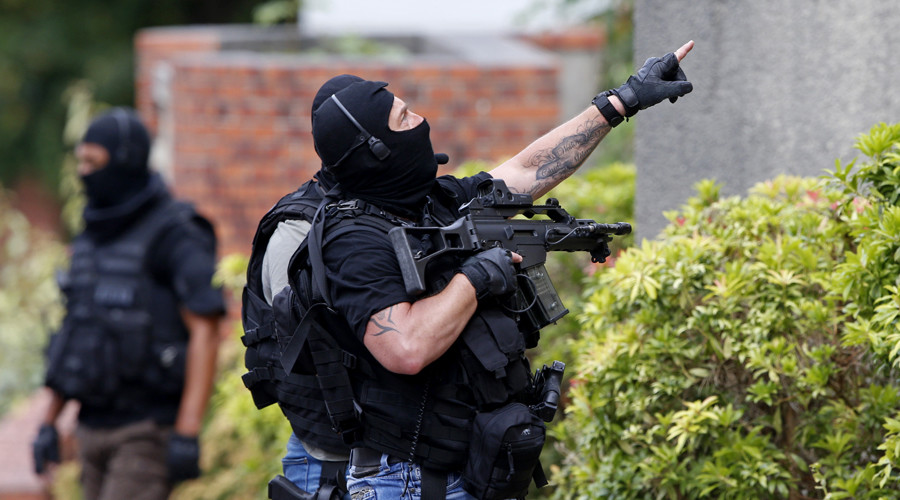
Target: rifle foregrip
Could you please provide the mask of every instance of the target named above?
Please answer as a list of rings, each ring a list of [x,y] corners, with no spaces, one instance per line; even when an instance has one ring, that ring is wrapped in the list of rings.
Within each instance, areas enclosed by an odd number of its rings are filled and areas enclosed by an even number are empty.
[[[425,292],[424,277],[419,274],[409,241],[404,227],[395,227],[388,232],[398,259],[407,293],[412,296],[418,295]]]
[[[618,235],[624,235],[632,233],[632,228],[629,223],[621,222],[608,224],[600,223],[593,223],[595,233]]]

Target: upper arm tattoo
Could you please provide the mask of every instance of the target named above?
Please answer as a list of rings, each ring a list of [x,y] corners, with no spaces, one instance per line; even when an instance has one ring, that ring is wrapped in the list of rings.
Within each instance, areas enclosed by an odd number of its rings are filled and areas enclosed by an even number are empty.
[[[372,336],[379,336],[391,332],[396,332],[400,333],[392,319],[392,315],[394,306],[390,306],[386,311],[379,311],[369,319],[369,324],[373,325],[378,329]]]
[[[589,120],[578,127],[574,134],[561,139],[558,144],[551,148],[538,151],[526,163],[525,168],[535,168],[535,182],[530,191],[532,194],[541,190],[548,185],[552,186],[564,179],[581,166],[600,141],[611,129],[607,123],[596,120]]]

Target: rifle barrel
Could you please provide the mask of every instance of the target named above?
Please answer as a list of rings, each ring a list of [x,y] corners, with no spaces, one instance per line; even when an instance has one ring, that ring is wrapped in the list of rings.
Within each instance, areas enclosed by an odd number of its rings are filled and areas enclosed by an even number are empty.
[[[632,229],[630,224],[622,222],[615,223],[592,223],[587,226],[592,234],[602,234],[623,235],[631,233]]]

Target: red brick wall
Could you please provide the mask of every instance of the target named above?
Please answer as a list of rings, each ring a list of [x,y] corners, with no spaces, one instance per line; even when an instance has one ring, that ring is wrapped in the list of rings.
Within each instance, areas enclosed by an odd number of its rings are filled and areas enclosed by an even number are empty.
[[[390,83],[389,89],[409,103],[413,110],[429,119],[435,151],[450,154],[449,169],[469,160],[502,161],[519,151],[531,141],[558,124],[557,66],[508,63],[497,67],[476,66],[465,62],[435,62],[414,58],[408,64],[343,61],[295,57],[279,54],[220,51],[220,41],[213,29],[187,28],[142,31],[136,39],[138,65],[137,106],[154,128],[158,121],[151,102],[149,81],[153,65],[164,58],[174,69],[171,110],[174,121],[173,166],[174,189],[177,195],[192,200],[216,225],[223,254],[234,252],[248,253],[257,221],[276,200],[309,178],[319,165],[310,134],[310,103],[319,86],[330,77],[345,72]]]
[[[141,112],[142,117],[151,130],[155,130],[157,125],[156,111],[151,102],[151,88],[152,72],[156,64],[187,53],[214,53],[220,50],[221,44],[219,33],[215,29],[203,28],[191,28],[189,29],[159,29],[145,30],[138,33],[135,38],[136,64],[136,106]]]

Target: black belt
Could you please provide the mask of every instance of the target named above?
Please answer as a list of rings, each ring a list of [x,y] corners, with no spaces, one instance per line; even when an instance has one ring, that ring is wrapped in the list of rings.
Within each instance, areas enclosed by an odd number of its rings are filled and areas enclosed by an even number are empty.
[[[360,468],[375,467],[380,466],[381,462],[382,452],[371,448],[360,447],[351,449],[349,464],[352,466]],[[389,454],[388,459],[388,464],[391,465],[405,461],[401,458]]]

